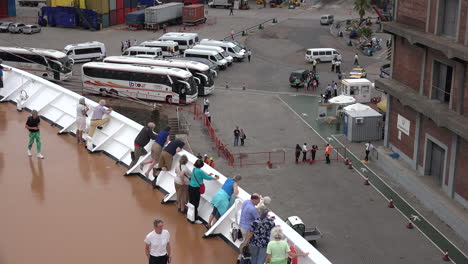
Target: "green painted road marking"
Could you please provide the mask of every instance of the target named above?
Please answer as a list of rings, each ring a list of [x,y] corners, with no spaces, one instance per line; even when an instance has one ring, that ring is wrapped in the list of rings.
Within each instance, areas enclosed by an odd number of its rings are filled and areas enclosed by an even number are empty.
[[[468,263],[468,257],[431,224],[405,200],[401,197],[374,172],[368,167],[355,155],[348,151],[352,155],[348,155],[349,160],[353,164],[356,171],[364,178],[368,178],[372,186],[388,200],[392,198],[394,205],[407,219],[412,216],[418,216],[420,220],[412,222],[421,232],[425,236],[443,253],[448,250],[451,261],[455,263]],[[336,126],[327,124],[317,120],[318,116],[317,110],[320,99],[319,97],[278,95],[278,98],[282,101],[301,119],[310,127],[325,141],[333,145],[342,144],[337,140],[332,136],[337,133]],[[327,115],[332,114],[329,108]],[[303,115],[304,112],[308,115]]]

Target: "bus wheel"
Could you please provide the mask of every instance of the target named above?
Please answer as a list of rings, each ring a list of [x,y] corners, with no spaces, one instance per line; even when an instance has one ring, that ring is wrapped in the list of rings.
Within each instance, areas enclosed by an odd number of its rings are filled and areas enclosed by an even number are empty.
[[[167,96],[166,99],[166,103],[171,104],[172,104],[172,97],[171,96]]]
[[[99,95],[103,97],[106,96],[107,96],[107,90],[102,88],[99,90]]]
[[[118,95],[118,91],[114,89],[111,89],[109,92],[112,96],[117,97]]]

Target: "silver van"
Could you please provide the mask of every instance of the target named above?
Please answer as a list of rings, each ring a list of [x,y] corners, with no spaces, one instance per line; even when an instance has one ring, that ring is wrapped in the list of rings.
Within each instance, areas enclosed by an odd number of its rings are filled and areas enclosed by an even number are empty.
[[[327,15],[322,15],[320,18],[320,24],[323,25],[328,25],[333,24],[334,20],[334,16],[329,14],[325,14]]]

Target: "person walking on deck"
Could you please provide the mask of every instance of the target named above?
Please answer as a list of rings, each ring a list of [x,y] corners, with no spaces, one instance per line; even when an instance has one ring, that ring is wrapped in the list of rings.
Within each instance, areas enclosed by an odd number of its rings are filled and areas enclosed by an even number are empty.
[[[168,230],[164,229],[163,230],[164,224],[163,220],[157,219],[152,223],[154,230],[149,233],[144,240],[145,244],[145,253],[148,259],[148,264],[164,264],[171,263],[171,255],[170,234]]]
[[[34,143],[35,141],[36,145],[37,153],[37,158],[43,159],[44,157],[41,153],[41,140],[39,127],[40,121],[40,116],[39,118],[38,113],[36,110],[32,110],[31,114],[28,118],[26,123],[25,128],[29,130],[29,141],[28,148],[27,152],[28,156],[32,156],[31,150]]]

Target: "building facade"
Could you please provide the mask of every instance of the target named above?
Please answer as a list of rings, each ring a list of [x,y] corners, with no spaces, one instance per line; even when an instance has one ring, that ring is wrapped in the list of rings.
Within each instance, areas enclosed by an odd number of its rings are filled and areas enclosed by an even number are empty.
[[[397,0],[395,4],[394,21],[382,24],[385,31],[393,35],[392,48],[392,78],[376,80],[376,87],[385,91],[388,94],[385,145],[397,153],[415,170],[429,178],[450,197],[468,209],[468,80],[467,76],[468,46],[468,0]]]

